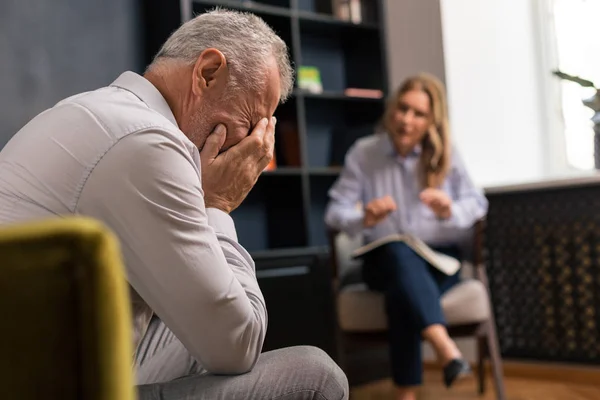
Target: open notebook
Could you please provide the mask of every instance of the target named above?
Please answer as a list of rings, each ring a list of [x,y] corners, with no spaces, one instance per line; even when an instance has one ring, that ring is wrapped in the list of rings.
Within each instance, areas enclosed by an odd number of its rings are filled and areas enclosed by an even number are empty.
[[[454,258],[435,251],[419,239],[411,235],[403,234],[394,234],[379,239],[360,247],[352,252],[351,256],[354,258],[358,258],[363,256],[369,252],[385,244],[398,241],[403,242],[434,267],[447,275],[454,275],[460,268],[461,262]]]

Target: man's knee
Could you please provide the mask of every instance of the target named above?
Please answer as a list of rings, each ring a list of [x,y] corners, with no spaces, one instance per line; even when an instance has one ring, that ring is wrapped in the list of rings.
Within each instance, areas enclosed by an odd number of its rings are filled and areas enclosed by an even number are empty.
[[[295,346],[288,348],[277,350],[285,354],[280,354],[290,362],[289,366],[293,371],[295,379],[294,389],[288,395],[283,397],[286,400],[310,398],[332,400],[343,400],[348,399],[349,393],[348,381],[346,375],[336,363],[322,350],[316,347],[310,346]],[[306,397],[308,393],[312,393],[312,397]]]

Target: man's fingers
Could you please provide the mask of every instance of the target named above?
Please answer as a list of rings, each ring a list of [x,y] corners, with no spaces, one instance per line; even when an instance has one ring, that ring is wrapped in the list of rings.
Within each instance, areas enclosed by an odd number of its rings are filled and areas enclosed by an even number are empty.
[[[217,157],[225,141],[226,137],[226,127],[222,124],[218,124],[208,137],[200,153],[201,159],[204,163],[209,163]]]
[[[262,144],[256,151],[257,160],[256,161],[256,166],[258,167],[259,171],[263,171],[267,166],[273,157],[275,140],[274,136],[276,119],[273,117],[268,120],[268,122],[261,144]]]
[[[275,139],[275,135],[276,117],[273,116],[269,121],[266,130],[264,137],[264,141],[268,154],[272,153],[274,149]]]
[[[266,118],[262,118],[257,124],[254,128],[250,135],[252,138],[252,136],[256,137],[262,141],[264,139],[266,132],[267,134],[267,129],[269,125],[269,119]]]
[[[269,122],[268,118],[263,118],[256,124],[249,136],[243,139],[236,145],[231,148],[238,152],[243,157],[247,157],[248,155],[255,154],[258,146],[262,146],[264,144],[264,140]]]
[[[269,121],[265,130],[263,138],[263,149],[265,153],[262,158],[266,158],[265,162],[268,164],[272,157],[274,151],[275,139],[275,131],[276,119],[277,118],[273,117],[268,120]]]

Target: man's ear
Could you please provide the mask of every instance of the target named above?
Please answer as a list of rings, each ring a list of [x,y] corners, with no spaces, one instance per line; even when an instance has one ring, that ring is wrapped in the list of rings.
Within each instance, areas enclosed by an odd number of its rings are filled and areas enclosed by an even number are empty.
[[[222,52],[214,48],[210,48],[203,51],[199,56],[193,68],[192,75],[192,89],[194,94],[199,95],[205,91],[215,89],[224,85],[228,77],[228,71],[226,59]]]

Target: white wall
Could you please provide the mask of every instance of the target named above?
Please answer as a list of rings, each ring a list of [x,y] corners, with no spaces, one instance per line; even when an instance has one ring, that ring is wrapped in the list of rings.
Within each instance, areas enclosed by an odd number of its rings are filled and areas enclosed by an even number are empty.
[[[539,47],[536,40],[536,21],[531,0],[441,0],[441,12],[446,79],[449,95],[450,115],[454,138],[476,183],[483,186],[543,178],[546,170],[545,157],[547,150],[547,141],[544,135],[544,106],[540,89]]]
[[[391,92],[397,88],[405,78],[419,72],[428,72],[445,81],[445,73],[439,0],[385,0],[384,4],[385,10],[386,36],[387,46],[388,68],[390,80],[389,88]]]

